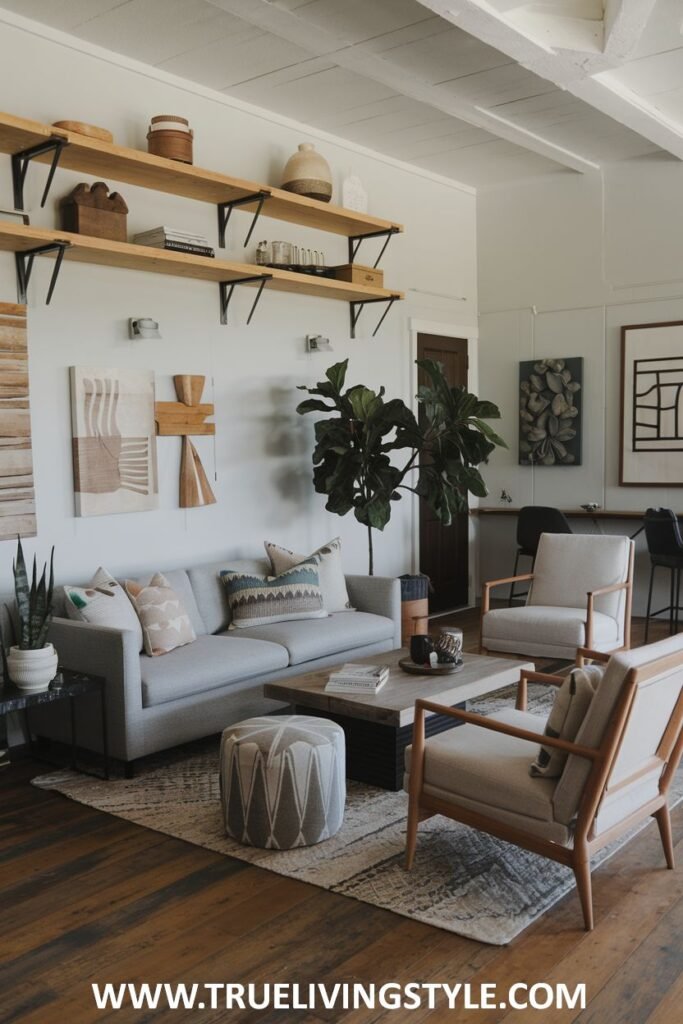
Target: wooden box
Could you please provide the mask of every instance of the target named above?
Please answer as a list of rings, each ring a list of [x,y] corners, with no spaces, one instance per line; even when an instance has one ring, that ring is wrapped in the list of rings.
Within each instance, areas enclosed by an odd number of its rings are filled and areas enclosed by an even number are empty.
[[[60,202],[61,227],[66,231],[123,242],[127,242],[127,219],[128,207],[118,192],[110,193],[107,185],[103,182],[96,182],[91,187],[85,183],[81,183],[74,188],[72,192]]]
[[[383,271],[379,269],[362,265],[357,263],[351,263],[334,267],[333,270],[335,279],[374,287],[383,287]]]

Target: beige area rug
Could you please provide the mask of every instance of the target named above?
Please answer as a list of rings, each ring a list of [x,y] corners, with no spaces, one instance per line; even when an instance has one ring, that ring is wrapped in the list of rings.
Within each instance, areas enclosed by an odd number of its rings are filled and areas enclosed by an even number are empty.
[[[344,825],[336,836],[317,846],[287,851],[266,851],[241,846],[224,835],[220,805],[217,767],[218,739],[209,739],[145,761],[135,779],[106,782],[65,770],[36,778],[34,784],[115,816],[211,850],[484,943],[504,946],[575,887],[570,869],[439,816],[421,824],[415,865],[409,874],[403,869],[407,804],[406,793],[393,793],[356,783],[349,783]],[[506,690],[473,703],[472,708],[487,714],[511,702],[513,690]],[[547,689],[530,687],[529,710],[544,712],[553,700]],[[604,862],[641,829],[597,854],[594,865]],[[672,796],[672,805],[683,799],[683,777],[678,776]],[[577,897],[576,918],[578,928],[581,914]]]

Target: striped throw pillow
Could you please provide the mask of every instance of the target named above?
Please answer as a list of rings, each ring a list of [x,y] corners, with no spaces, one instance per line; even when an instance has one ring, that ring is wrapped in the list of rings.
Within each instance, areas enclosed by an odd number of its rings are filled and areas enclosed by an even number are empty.
[[[225,587],[232,618],[230,629],[241,628],[283,621],[326,617],[319,577],[317,558],[312,558],[289,569],[275,577],[236,571],[228,569],[220,571],[221,581]]]

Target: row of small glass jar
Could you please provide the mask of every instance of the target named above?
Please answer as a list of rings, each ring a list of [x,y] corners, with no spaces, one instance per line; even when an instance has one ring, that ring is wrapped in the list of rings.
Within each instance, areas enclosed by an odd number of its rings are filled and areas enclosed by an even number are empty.
[[[256,252],[256,264],[265,266],[270,265],[303,269],[324,269],[326,265],[324,252],[298,246],[286,241],[263,241],[258,244]]]

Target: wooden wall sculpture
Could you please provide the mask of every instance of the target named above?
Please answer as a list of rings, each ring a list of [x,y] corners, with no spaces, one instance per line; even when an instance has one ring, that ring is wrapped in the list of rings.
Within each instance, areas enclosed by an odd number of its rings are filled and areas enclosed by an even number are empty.
[[[206,378],[202,375],[185,375],[174,375],[174,385],[179,402],[156,402],[155,415],[158,436],[182,436],[182,448],[180,474],[179,505],[183,508],[201,507],[217,502],[215,498],[197,451],[190,439],[190,435],[215,435],[215,424],[205,422],[206,417],[214,415],[214,405],[200,402]]]
[[[14,538],[19,534],[23,537],[35,536],[37,531],[33,470],[29,397],[26,305],[0,303],[0,540]]]

